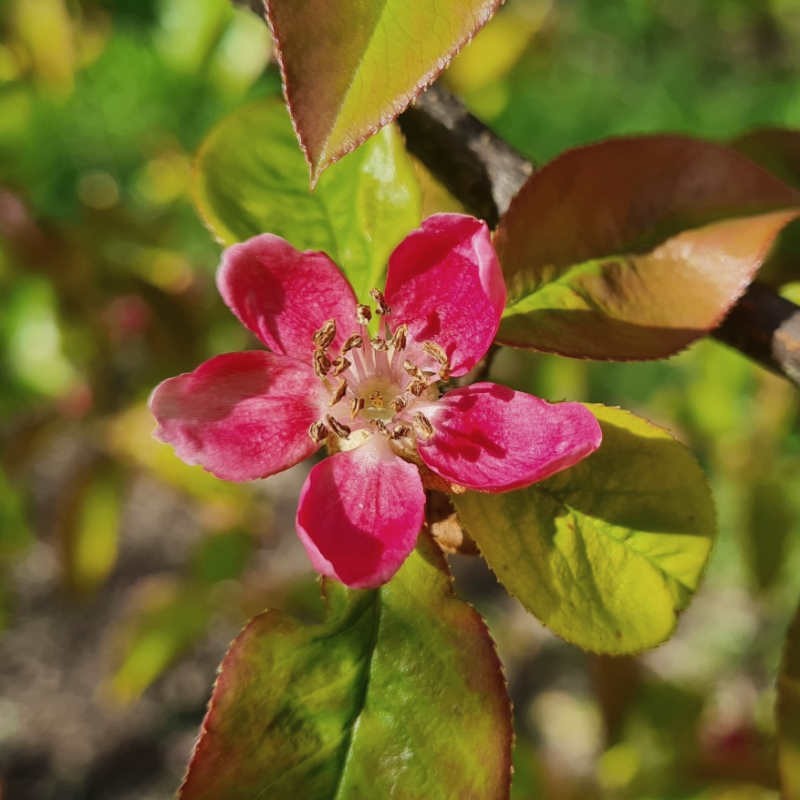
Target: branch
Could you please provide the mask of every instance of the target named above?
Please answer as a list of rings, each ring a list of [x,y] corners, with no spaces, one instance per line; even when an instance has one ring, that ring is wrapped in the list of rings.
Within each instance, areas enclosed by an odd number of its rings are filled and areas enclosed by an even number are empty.
[[[494,227],[516,193],[534,170],[534,166],[468,111],[458,99],[438,85],[434,85],[398,118],[409,148],[467,209]],[[800,385],[800,308],[762,284],[753,283],[717,329],[710,333],[713,337],[741,352],[757,363]],[[263,0],[232,0],[238,4],[248,6],[265,18]]]
[[[467,111],[461,103],[437,84],[424,93],[399,119],[408,147],[469,211],[485,219],[493,226],[507,209],[511,199],[534,169],[533,165]],[[753,283],[734,306],[720,326],[711,333],[714,338],[740,351],[754,361],[800,385],[800,308],[763,284]]]

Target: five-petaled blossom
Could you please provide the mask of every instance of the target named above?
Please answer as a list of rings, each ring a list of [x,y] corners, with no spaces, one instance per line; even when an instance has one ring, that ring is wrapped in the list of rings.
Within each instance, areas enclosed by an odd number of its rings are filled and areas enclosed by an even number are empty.
[[[396,248],[390,257],[385,291],[372,290],[373,307],[358,303],[346,278],[324,252],[299,252],[276,235],[264,234],[226,249],[218,274],[218,290],[234,314],[269,349],[217,355],[193,371],[164,381],[154,391],[149,404],[159,424],[155,436],[172,445],[183,461],[199,464],[223,480],[242,481],[266,477],[293,466],[326,443],[332,455],[312,467],[301,492],[295,526],[316,570],[353,587],[374,587],[390,579],[413,548],[424,519],[424,482],[498,493],[523,487],[575,464],[600,446],[601,432],[595,417],[579,403],[551,403],[486,381],[440,393],[439,383],[466,374],[480,361],[496,335],[506,299],[505,283],[485,224],[467,215],[440,214],[429,217]]]

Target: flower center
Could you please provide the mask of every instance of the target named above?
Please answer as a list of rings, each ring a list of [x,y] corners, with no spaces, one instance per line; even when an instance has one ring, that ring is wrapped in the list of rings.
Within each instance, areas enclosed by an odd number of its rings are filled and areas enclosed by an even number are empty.
[[[330,349],[337,333],[335,320],[329,320],[314,333],[312,367],[329,394],[329,413],[309,427],[308,434],[316,442],[330,441],[333,436],[339,449],[353,449],[374,433],[387,437],[398,454],[412,456],[418,437],[427,439],[435,432],[426,412],[438,398],[438,383],[450,377],[450,361],[443,348],[432,340],[419,343],[410,340],[406,323],[390,327],[391,312],[381,291],[372,290],[370,294],[375,302],[374,313],[380,317],[380,333],[370,337],[367,327],[373,315],[373,309],[366,305],[357,306],[354,331],[346,338],[337,354]]]

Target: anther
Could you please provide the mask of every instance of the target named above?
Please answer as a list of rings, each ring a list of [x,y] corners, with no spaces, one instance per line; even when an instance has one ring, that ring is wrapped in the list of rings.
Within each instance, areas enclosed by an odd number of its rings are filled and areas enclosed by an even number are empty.
[[[405,350],[407,343],[407,334],[408,326],[404,323],[399,326],[394,332],[391,342],[393,348],[400,351]]]
[[[392,402],[392,406],[395,412],[395,413],[399,413],[405,409],[408,403],[406,399],[401,396],[397,396]]]
[[[426,341],[423,345],[423,350],[440,364],[444,366],[449,364],[449,359],[443,348],[435,342],[431,341]]]
[[[408,425],[402,424],[397,424],[394,428],[391,433],[391,438],[396,440],[404,438],[410,435],[411,429]]]
[[[424,375],[422,371],[419,367],[408,360],[404,360],[403,365],[403,369],[412,377],[419,380],[424,380]]]
[[[377,289],[371,289],[369,293],[375,302],[376,306],[376,313],[379,315],[386,315],[391,313],[391,309],[387,304],[383,293]]]
[[[425,391],[429,387],[425,380],[419,378],[415,378],[411,382],[407,388],[415,397],[420,397]]]
[[[368,399],[370,407],[377,410],[381,410],[385,408],[385,399],[381,391],[375,390],[369,394]]]
[[[340,355],[332,362],[332,375],[337,376],[339,375],[351,366],[351,362],[345,357]]]
[[[380,419],[373,419],[371,422],[376,429],[381,433],[385,435],[389,435],[389,431],[384,421]]]
[[[429,419],[421,412],[414,413],[413,421],[413,425],[418,434],[424,438],[430,438],[434,433],[434,429]]]
[[[321,443],[327,438],[328,430],[323,421],[318,421],[309,426],[308,433],[309,437],[316,443]]]
[[[333,406],[341,400],[344,396],[346,392],[348,387],[346,382],[344,379],[340,379],[340,381],[333,394],[329,402],[329,406]]]
[[[361,325],[367,325],[372,317],[372,313],[368,305],[362,304],[358,304],[356,308],[356,314],[357,322]]]
[[[342,346],[342,354],[344,354],[355,348],[362,347],[363,343],[362,335],[358,334],[353,334],[349,336]]]
[[[313,356],[313,367],[316,375],[321,378],[325,376],[330,370],[331,366],[331,362],[323,349],[315,349]]]
[[[379,351],[388,351],[389,345],[386,340],[380,337],[375,337],[370,340],[372,346],[374,350]]]
[[[327,415],[326,420],[332,431],[338,436],[345,439],[351,434],[351,428],[341,423],[331,415]]]
[[[328,319],[313,335],[313,342],[315,346],[323,350],[330,346],[336,334],[336,323],[334,319]]]
[[[365,406],[365,402],[363,397],[358,396],[354,397],[351,403],[351,408],[350,413],[351,419],[354,419],[357,415]]]

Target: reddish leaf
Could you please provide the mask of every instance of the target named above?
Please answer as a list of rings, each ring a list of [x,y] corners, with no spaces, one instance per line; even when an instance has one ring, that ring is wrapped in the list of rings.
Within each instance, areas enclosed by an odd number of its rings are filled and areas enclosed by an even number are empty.
[[[509,302],[498,339],[504,343],[582,357],[605,359],[647,359],[671,355],[714,328],[751,281],[783,227],[800,214],[800,194],[728,147],[680,136],[655,136],[611,140],[565,153],[529,179],[501,221],[496,242],[509,289]]]
[[[311,168],[312,184],[317,181],[322,171],[402,112],[421,91],[433,81],[455,55],[497,10],[503,0],[372,0],[267,0],[267,11],[283,76],[286,96],[297,133]]]

